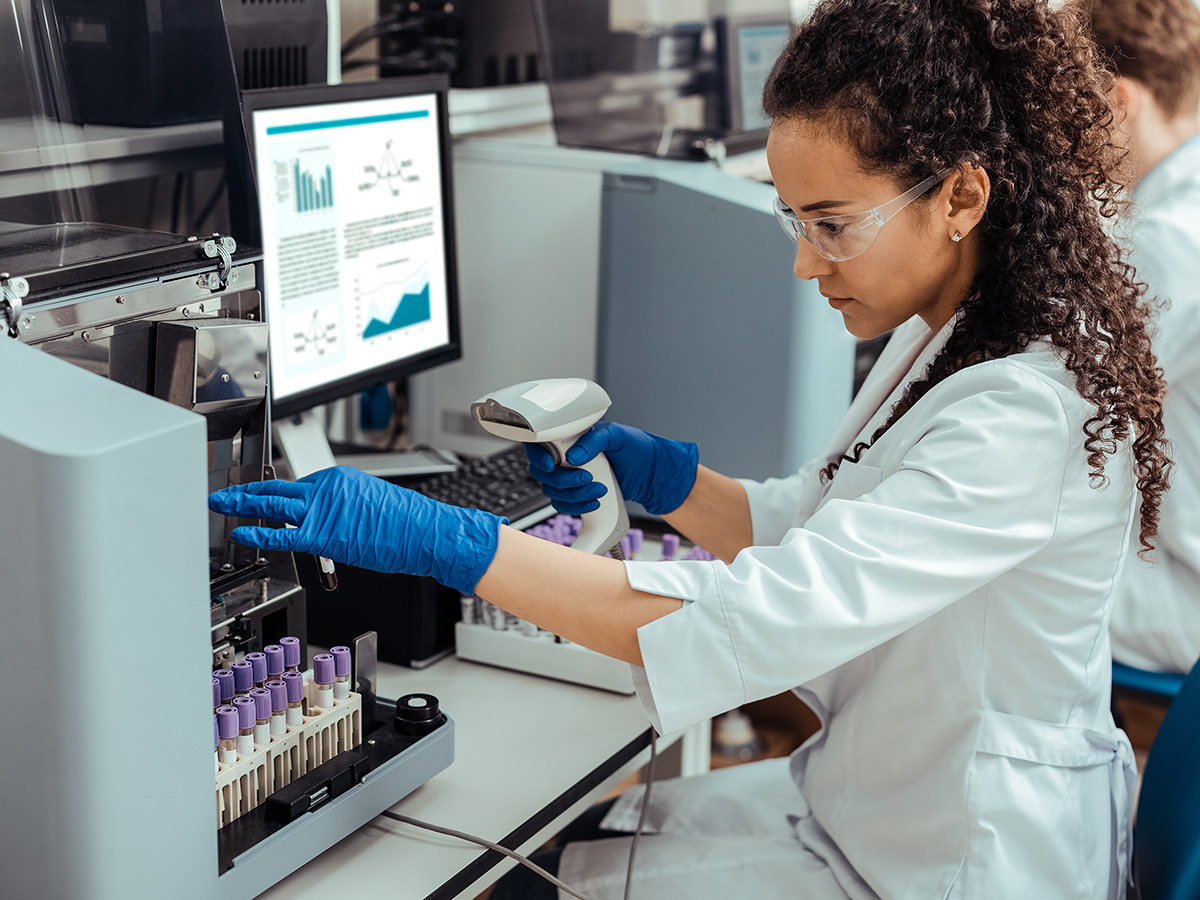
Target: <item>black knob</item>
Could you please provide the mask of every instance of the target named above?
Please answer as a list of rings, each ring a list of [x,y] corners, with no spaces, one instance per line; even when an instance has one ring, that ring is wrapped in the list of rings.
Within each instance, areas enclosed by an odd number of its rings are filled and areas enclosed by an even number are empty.
[[[438,700],[434,695],[422,693],[414,693],[403,696],[397,700],[394,721],[394,728],[398,733],[408,736],[419,737],[430,733],[446,722],[446,716],[440,712]]]

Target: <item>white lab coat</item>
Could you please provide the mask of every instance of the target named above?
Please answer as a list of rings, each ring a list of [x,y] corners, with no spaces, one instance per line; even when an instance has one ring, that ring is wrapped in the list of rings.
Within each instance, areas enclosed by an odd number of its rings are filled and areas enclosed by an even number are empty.
[[[1023,354],[967,368],[937,385],[855,463],[844,462],[830,485],[820,484],[817,460],[789,478],[747,484],[755,541],[732,562],[626,563],[629,582],[639,590],[686,599],[683,608],[638,630],[645,667],[633,669],[639,696],[656,729],[665,733],[791,687],[820,715],[825,727],[786,761],[770,761],[655,785],[636,867],[634,895],[659,900],[703,897],[1010,900],[1123,898],[1134,765],[1129,745],[1109,714],[1110,652],[1107,631],[1113,585],[1123,564],[1136,507],[1128,449],[1111,457],[1102,490],[1089,485],[1082,426],[1092,413],[1048,344],[1039,344]],[[898,329],[825,451],[830,459],[873,433],[913,375],[922,372],[946,338],[915,319]],[[559,870],[564,881],[597,900],[621,897],[628,837],[567,846]],[[630,792],[606,818],[605,827],[634,830],[638,792]]]
[[[1198,134],[1174,151],[1144,178],[1135,191],[1131,225],[1126,232],[1138,278],[1164,303],[1156,316],[1154,347],[1169,386],[1163,416],[1175,463],[1172,484],[1161,509],[1157,550],[1148,562],[1131,558],[1118,588],[1111,626],[1114,659],[1151,670],[1187,672],[1200,655],[1200,138]]]

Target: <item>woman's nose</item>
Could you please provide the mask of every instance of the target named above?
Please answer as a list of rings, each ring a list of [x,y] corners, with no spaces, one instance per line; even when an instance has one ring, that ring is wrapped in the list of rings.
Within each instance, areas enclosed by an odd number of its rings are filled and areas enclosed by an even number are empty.
[[[820,255],[804,238],[800,238],[797,243],[797,250],[794,261],[793,270],[796,277],[805,280],[810,280],[819,276],[831,274],[834,267],[834,263]]]

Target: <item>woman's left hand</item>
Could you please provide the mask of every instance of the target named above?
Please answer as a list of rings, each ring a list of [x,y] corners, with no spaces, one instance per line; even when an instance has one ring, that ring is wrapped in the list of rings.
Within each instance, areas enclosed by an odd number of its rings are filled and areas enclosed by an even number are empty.
[[[307,553],[381,572],[397,572],[430,577],[469,596],[495,557],[500,525],[508,521],[485,511],[448,506],[345,465],[320,471],[294,482],[266,481],[230,487],[209,496],[212,511],[242,518],[256,518],[296,526],[282,529],[248,526],[235,527],[231,536],[241,543],[266,549]]]

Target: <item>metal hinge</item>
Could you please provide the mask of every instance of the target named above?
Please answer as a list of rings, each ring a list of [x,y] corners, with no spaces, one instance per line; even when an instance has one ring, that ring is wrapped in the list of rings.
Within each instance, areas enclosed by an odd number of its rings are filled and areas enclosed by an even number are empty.
[[[238,249],[234,238],[215,233],[208,239],[189,239],[199,241],[199,248],[202,255],[208,258],[218,259],[218,271],[198,277],[198,284],[215,292],[226,289],[231,281],[236,281],[236,274],[232,270],[232,254]]]
[[[29,314],[22,315],[23,298],[27,296],[29,289],[28,280],[22,277],[14,277],[4,271],[0,276],[0,311],[4,312],[6,317],[9,337],[19,338],[21,331],[28,331],[35,318]]]

